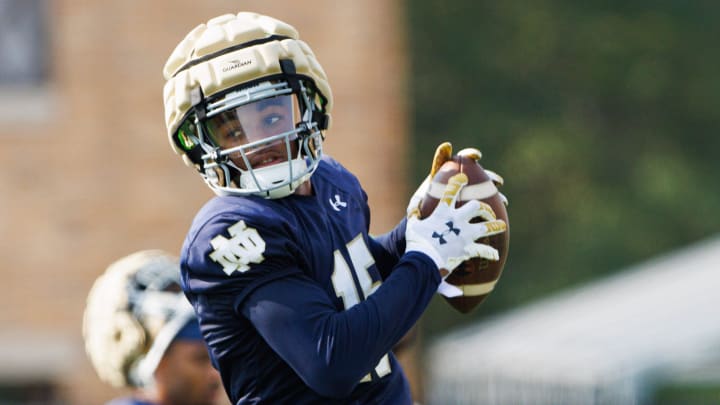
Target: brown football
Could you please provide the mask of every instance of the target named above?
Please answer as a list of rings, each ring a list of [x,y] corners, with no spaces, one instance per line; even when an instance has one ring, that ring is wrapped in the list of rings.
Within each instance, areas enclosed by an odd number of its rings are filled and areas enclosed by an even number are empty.
[[[460,288],[463,292],[462,296],[450,298],[444,297],[451,306],[462,313],[468,313],[478,306],[493,290],[502,272],[508,255],[509,243],[509,225],[507,209],[495,185],[488,175],[478,162],[470,156],[455,155],[438,169],[434,176],[430,189],[419,206],[422,219],[431,214],[437,205],[449,178],[460,172],[465,173],[468,178],[468,184],[463,187],[457,200],[456,207],[472,199],[478,199],[490,205],[498,218],[504,220],[507,225],[507,231],[478,240],[478,242],[490,245],[498,250],[500,258],[497,262],[479,258],[470,259],[460,264],[445,281]]]

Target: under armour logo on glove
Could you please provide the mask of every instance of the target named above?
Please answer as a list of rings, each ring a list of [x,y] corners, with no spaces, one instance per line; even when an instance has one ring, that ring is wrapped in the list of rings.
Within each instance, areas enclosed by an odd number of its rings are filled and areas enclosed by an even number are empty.
[[[444,244],[447,243],[446,239],[443,237],[450,233],[454,233],[456,236],[460,234],[460,229],[453,226],[453,221],[449,221],[444,224],[449,228],[441,233],[438,233],[434,231],[433,232],[432,236],[433,238],[437,238],[440,244]]]

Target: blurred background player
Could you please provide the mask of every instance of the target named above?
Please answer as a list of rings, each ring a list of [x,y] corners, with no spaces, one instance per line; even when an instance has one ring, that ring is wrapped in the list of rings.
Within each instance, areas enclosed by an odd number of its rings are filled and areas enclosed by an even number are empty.
[[[451,178],[442,201],[426,219],[418,219],[417,198],[408,207],[409,218],[381,238],[369,235],[370,216],[367,197],[356,177],[323,151],[323,131],[329,127],[332,97],[325,73],[312,52],[293,27],[272,17],[243,12],[219,16],[193,29],[178,45],[165,64],[165,116],[171,145],[217,195],[199,211],[189,231],[181,256],[182,286],[196,310],[204,337],[233,404],[412,404],[409,385],[392,349],[417,321],[450,270],[471,256],[498,260],[497,250],[474,241],[491,234],[488,224],[469,222],[479,216],[503,229],[491,209],[474,200],[457,209],[454,202],[468,177],[461,175]],[[442,155],[447,158],[451,151],[445,148]]]
[[[217,372],[212,366],[194,314],[179,286],[179,267],[175,257],[159,250],[147,250],[131,254],[111,264],[95,282],[89,294],[83,320],[83,333],[87,353],[97,373],[102,380],[116,387],[129,387],[132,391],[131,395],[113,400],[108,404],[117,405],[212,405],[217,403],[220,381]]]

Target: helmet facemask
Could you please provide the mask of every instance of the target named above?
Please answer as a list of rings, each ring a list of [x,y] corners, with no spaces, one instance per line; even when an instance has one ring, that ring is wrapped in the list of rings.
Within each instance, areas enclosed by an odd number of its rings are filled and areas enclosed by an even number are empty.
[[[258,84],[237,88],[203,99],[193,107],[181,124],[174,138],[177,145],[187,153],[210,188],[219,195],[255,195],[267,198],[281,198],[292,194],[300,184],[308,180],[316,168],[322,155],[322,123],[317,122],[317,117],[322,117],[312,84],[303,80],[294,80],[292,86],[287,79],[262,81]]]

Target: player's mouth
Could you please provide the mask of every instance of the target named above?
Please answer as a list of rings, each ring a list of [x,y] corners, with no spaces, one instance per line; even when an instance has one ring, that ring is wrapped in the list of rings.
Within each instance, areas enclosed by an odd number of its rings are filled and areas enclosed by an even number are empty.
[[[287,149],[282,141],[276,141],[259,147],[247,155],[252,168],[255,169],[270,166],[287,161],[288,159]]]
[[[276,158],[272,157],[274,158],[269,158],[265,159],[258,163],[254,164],[254,166],[258,168],[263,167],[269,166],[277,163],[281,160]]]
[[[255,156],[249,160],[253,169],[270,166],[279,163],[283,162],[287,160],[287,156],[288,155],[271,151],[267,151],[266,153],[261,153],[260,156]]]

